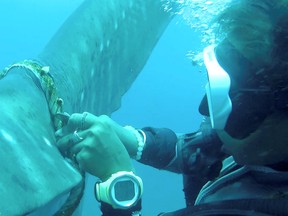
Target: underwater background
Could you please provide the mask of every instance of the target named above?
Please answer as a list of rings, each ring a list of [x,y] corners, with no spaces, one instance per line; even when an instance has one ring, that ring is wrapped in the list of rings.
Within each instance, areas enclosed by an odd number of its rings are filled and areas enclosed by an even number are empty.
[[[123,96],[121,108],[112,114],[112,118],[123,125],[132,125],[136,127],[152,126],[157,127],[168,127],[179,133],[196,131],[201,121],[201,117],[198,112],[198,106],[203,95],[207,77],[200,67],[194,66],[187,55],[190,51],[203,49],[200,40],[200,34],[196,32],[178,15],[171,23],[158,43],[145,67],[128,92]],[[49,40],[75,8],[81,4],[83,0],[11,0],[1,0],[0,7],[0,69],[19,60],[35,57],[44,47]],[[143,205],[143,216],[154,216],[161,212],[172,211],[185,206],[184,196],[182,190],[182,176],[142,165],[135,162],[137,174],[142,177],[144,184]],[[93,193],[95,178],[89,176],[84,199],[83,216],[100,215],[99,205],[95,199]]]

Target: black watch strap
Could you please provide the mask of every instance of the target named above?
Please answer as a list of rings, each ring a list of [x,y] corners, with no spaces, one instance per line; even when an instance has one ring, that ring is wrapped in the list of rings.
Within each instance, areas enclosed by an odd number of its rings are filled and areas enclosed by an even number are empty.
[[[110,205],[106,203],[102,202],[101,203],[101,208],[102,216],[141,216],[141,213],[137,215],[136,212],[141,212],[142,206],[142,200],[140,199],[135,206],[130,207],[132,208],[126,209],[115,209]]]

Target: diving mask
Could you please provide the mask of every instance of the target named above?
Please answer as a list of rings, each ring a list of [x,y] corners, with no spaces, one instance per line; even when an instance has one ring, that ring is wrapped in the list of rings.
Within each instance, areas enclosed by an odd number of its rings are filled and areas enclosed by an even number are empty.
[[[229,95],[229,93],[231,82],[230,78],[228,74],[219,64],[216,57],[214,50],[215,46],[212,45],[205,48],[203,53],[204,57],[204,61],[207,71],[208,78],[208,82],[206,85],[206,92],[208,105],[210,116],[212,126],[214,129],[223,130],[225,127],[228,118],[231,112],[232,108],[232,104]]]
[[[208,80],[206,87],[206,94],[200,105],[199,109],[200,113],[210,117],[213,129],[224,130],[229,133],[232,137],[240,139],[247,137],[251,133],[255,131],[268,115],[269,115],[276,109],[287,109],[288,101],[287,91],[282,90],[278,91],[272,90],[265,81],[267,74],[264,68],[257,67],[240,53],[229,41],[225,40],[217,46],[212,45],[204,48],[204,62],[207,70]]]

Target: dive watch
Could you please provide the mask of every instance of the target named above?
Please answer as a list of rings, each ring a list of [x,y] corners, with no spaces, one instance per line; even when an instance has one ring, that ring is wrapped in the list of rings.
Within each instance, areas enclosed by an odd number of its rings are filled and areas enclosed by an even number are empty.
[[[127,209],[136,204],[139,199],[141,198],[143,190],[143,184],[141,178],[137,176],[132,172],[120,171],[121,172],[114,173],[109,179],[104,182],[97,182],[95,185],[95,193],[96,199],[100,202],[104,202],[110,204],[113,208],[122,209]]]

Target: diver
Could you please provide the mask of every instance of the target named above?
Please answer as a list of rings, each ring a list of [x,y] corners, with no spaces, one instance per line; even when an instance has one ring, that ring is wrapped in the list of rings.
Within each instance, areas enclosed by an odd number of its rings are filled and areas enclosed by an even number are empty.
[[[59,149],[63,152],[69,152],[84,170],[100,178],[102,182],[96,183],[96,197],[102,204],[103,215],[139,215],[141,206],[140,202],[143,189],[142,181],[135,173],[129,157],[156,168],[183,174],[184,190],[187,207],[178,211],[159,214],[163,216],[226,215],[288,215],[288,153],[287,146],[288,100],[287,77],[288,41],[288,1],[282,0],[240,0],[231,2],[229,6],[217,16],[215,22],[218,26],[218,42],[205,48],[203,52],[203,56],[208,78],[206,93],[199,107],[200,112],[204,117],[198,131],[177,136],[171,129],[147,127],[138,130],[130,126],[122,127],[107,116],[96,116],[86,112],[82,114],[76,113],[71,115],[65,129],[57,132]],[[82,129],[76,131],[80,124]]]

